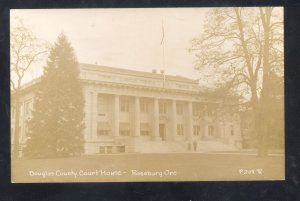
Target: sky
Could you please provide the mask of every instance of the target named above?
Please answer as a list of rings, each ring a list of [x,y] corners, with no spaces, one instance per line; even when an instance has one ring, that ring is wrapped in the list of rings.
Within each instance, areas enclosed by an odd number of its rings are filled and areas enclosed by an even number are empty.
[[[150,8],[128,9],[125,8],[121,9],[17,9],[11,10],[11,19],[17,16],[22,19],[25,26],[30,28],[35,35],[39,38],[47,41],[52,44],[56,41],[57,37],[60,33],[64,33],[69,39],[76,53],[79,62],[93,64],[150,72],[154,69],[160,70],[164,69],[166,74],[179,75],[195,79],[199,77],[199,72],[194,70],[194,66],[195,56],[187,51],[191,45],[191,39],[200,36],[202,30],[207,8]],[[24,80],[29,80],[41,75],[42,69],[47,60],[35,65]],[[164,45],[160,44],[164,33]],[[12,19],[11,24],[13,26],[15,22]]]

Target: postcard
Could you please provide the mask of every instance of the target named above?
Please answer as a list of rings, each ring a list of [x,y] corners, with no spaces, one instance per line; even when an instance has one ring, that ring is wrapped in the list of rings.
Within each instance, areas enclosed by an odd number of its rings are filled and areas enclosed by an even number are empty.
[[[11,183],[90,182],[219,181],[285,180],[284,105],[284,39],[283,7],[226,7],[200,8],[141,8],[103,9],[10,9],[11,148]]]

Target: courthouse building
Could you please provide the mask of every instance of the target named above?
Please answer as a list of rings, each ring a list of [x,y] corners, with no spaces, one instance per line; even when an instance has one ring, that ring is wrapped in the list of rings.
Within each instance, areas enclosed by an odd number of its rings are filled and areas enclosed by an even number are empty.
[[[213,151],[219,151],[232,150],[240,148],[241,142],[240,121],[238,112],[220,112],[220,101],[205,96],[201,91],[198,81],[179,76],[166,75],[162,72],[145,72],[86,64],[80,64],[80,77],[82,81],[85,100],[85,127],[84,134],[85,146],[85,154],[118,153],[146,153],[153,152],[162,153],[166,152]],[[34,99],[35,87],[39,82],[39,78],[23,86],[20,104],[20,131],[19,140],[21,145],[26,146],[27,134],[26,121],[30,118]],[[12,134],[15,117],[12,109]]]

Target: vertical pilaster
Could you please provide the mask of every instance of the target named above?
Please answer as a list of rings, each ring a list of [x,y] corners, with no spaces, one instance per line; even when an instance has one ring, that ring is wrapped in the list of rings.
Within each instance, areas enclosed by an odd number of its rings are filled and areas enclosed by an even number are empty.
[[[160,138],[159,133],[159,110],[158,99],[156,98],[154,98],[154,102],[153,123],[154,124],[153,127],[153,135],[154,139],[158,139]]]
[[[193,119],[192,106],[192,102],[188,102],[187,105],[187,117],[186,115],[187,121],[187,135],[186,135],[188,140],[191,140],[192,139],[193,131]]]
[[[176,104],[176,100],[172,100],[171,103],[171,128],[170,139],[172,139],[176,138],[177,132],[177,119]]]
[[[92,134],[93,120],[92,122],[93,118],[93,112],[92,114],[93,108],[92,109],[93,103],[93,101],[92,96],[93,98],[93,93],[88,90],[86,92],[86,138],[87,140],[91,140],[92,138]]]
[[[114,95],[114,118],[113,122],[114,130],[114,136],[119,136],[119,95]]]
[[[134,136],[140,136],[140,99],[139,97],[135,97],[134,108],[135,108],[134,111]]]
[[[93,92],[92,94],[93,104],[91,110],[92,108],[92,119],[93,123],[92,130],[92,137],[93,139],[97,139],[97,130],[98,124],[97,126],[98,118],[98,109],[97,111],[98,103],[98,94],[97,92]]]

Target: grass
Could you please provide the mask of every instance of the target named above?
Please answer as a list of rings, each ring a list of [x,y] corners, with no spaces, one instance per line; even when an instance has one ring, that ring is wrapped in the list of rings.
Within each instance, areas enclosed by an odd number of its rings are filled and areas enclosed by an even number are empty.
[[[120,154],[85,156],[70,158],[42,159],[23,159],[12,161],[12,181],[24,183],[37,182],[114,182],[137,181],[207,181],[220,180],[224,181],[239,180],[280,180],[284,179],[284,156],[276,156],[260,157],[249,155],[219,154],[181,153],[175,154]],[[30,171],[38,173],[52,172],[55,175],[43,177],[41,176],[30,176]],[[151,176],[147,175],[141,176],[131,174],[134,169],[140,174],[145,171],[148,174],[154,174]],[[94,175],[84,175],[80,176],[78,172],[83,172],[92,174],[94,171]],[[60,173],[70,173],[70,175],[64,176],[60,175],[56,175],[57,171]],[[122,175],[105,175],[109,172],[114,172]],[[75,172],[78,176],[71,175],[71,172]],[[260,170],[262,170],[262,174],[258,174]]]

